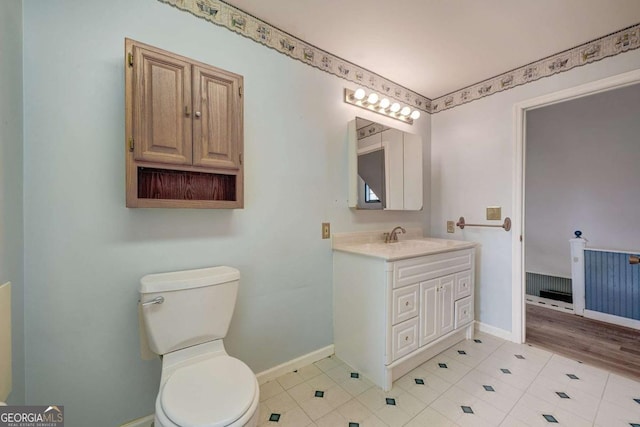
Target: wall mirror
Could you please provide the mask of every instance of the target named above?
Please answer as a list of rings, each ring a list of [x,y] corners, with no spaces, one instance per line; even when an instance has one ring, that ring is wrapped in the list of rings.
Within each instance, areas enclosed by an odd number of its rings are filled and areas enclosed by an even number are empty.
[[[400,210],[421,210],[423,205],[423,174],[422,141],[420,136],[402,131],[365,119],[357,117],[348,124],[349,140],[349,197],[348,204],[350,208],[359,209]]]

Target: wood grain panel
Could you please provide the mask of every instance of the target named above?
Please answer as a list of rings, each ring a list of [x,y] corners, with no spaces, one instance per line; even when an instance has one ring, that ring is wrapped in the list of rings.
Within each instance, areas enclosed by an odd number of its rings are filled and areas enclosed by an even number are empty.
[[[191,65],[180,58],[143,47],[134,46],[134,72],[135,76],[133,114],[133,127],[135,146],[134,152],[136,160],[178,164],[190,164],[192,157],[191,143],[192,139],[191,117],[187,114],[191,111]]]
[[[526,342],[530,344],[544,348],[569,358],[640,380],[640,331],[633,329],[585,318],[580,316],[534,305],[526,304]]]
[[[138,198],[145,199],[188,200],[214,200],[235,201],[236,193],[236,176],[171,170],[162,169],[138,168]]]
[[[236,169],[240,168],[239,157],[239,148],[241,144],[239,140],[238,118],[240,92],[240,82],[239,77],[213,68],[205,68],[194,65],[194,105],[198,109],[200,117],[196,115],[193,126],[194,138],[193,155],[194,165],[222,168]]]

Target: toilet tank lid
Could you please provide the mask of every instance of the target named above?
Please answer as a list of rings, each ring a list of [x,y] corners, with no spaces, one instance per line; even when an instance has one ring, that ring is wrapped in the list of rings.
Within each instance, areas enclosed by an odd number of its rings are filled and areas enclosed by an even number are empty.
[[[239,280],[240,274],[236,268],[224,266],[206,268],[145,275],[140,281],[140,294],[181,290],[215,285]]]

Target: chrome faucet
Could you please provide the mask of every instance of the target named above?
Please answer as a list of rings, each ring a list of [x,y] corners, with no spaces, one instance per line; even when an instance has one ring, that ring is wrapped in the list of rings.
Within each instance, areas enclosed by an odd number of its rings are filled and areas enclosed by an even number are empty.
[[[385,241],[385,243],[389,243],[396,242],[398,241],[398,237],[397,235],[398,231],[402,234],[406,233],[406,231],[403,227],[399,226],[397,226],[389,233],[384,233]]]

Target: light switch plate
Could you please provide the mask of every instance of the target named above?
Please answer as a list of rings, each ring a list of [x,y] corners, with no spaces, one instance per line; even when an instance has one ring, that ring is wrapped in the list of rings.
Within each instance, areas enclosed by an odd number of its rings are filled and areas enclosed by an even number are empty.
[[[491,206],[486,208],[486,219],[489,220],[500,220],[502,219],[501,214],[501,207],[497,206]]]
[[[447,221],[447,232],[450,233],[454,233],[455,231],[455,226],[454,221]]]
[[[330,223],[322,223],[322,239],[329,239],[330,237]]]

